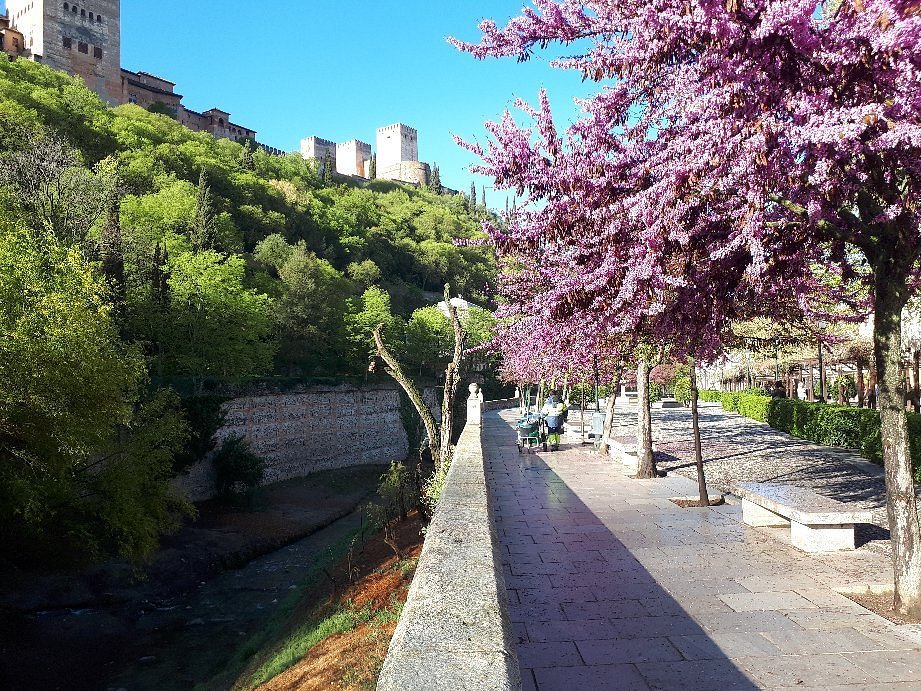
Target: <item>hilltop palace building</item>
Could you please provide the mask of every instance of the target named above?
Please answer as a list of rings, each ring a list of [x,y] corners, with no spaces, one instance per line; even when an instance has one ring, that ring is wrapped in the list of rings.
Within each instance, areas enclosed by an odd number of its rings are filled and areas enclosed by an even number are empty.
[[[420,185],[428,184],[430,176],[429,164],[419,162],[417,129],[399,123],[377,129],[377,178],[404,182]],[[356,139],[343,143],[337,143],[312,135],[301,142],[301,154],[306,159],[316,159],[322,168],[328,154],[337,174],[369,178],[372,155],[372,146]]]
[[[195,131],[210,132],[214,137],[242,141],[256,141],[256,131],[233,122],[229,113],[218,108],[197,112],[185,107],[174,83],[144,71],[130,71],[121,66],[120,0],[84,0],[80,2],[57,0],[7,0],[7,15],[0,15],[0,50],[12,59],[29,59],[81,78],[88,87],[111,105],[132,103],[146,109],[156,107],[174,114],[178,122]],[[377,129],[377,178],[423,185],[429,183],[430,167],[419,161],[417,129],[399,123]],[[316,136],[301,141],[301,154],[308,159],[317,159],[322,166],[328,153],[338,174],[368,178],[371,174],[372,146],[356,139],[339,144]],[[268,152],[281,155],[283,151],[260,145]]]
[[[82,2],[67,2],[56,0],[7,0],[7,15],[0,17],[0,50],[13,58],[23,58],[41,62],[52,68],[81,78],[88,88],[112,105],[134,103],[144,108],[159,105],[174,113],[178,121],[192,130],[209,132],[217,138],[255,141],[256,131],[233,122],[229,113],[216,108],[200,113],[182,106],[182,95],[174,92],[175,83],[145,72],[132,72],[121,67],[120,0],[86,0]],[[262,147],[274,154],[282,152],[268,147]]]

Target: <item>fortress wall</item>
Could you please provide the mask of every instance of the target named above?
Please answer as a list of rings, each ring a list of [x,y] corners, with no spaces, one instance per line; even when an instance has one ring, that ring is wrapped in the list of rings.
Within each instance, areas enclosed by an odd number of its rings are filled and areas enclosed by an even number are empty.
[[[226,422],[217,435],[218,442],[232,435],[243,435],[256,453],[266,459],[266,484],[305,476],[317,471],[367,464],[385,464],[406,458],[409,452],[407,438],[400,416],[399,392],[393,388],[322,387],[316,386],[293,392],[261,394],[232,399],[225,404]],[[178,487],[197,502],[214,496],[214,477],[210,459],[193,466],[188,474],[178,480]],[[423,395],[431,407],[435,401],[434,390],[426,390]],[[440,419],[440,411],[435,410],[436,419]]]

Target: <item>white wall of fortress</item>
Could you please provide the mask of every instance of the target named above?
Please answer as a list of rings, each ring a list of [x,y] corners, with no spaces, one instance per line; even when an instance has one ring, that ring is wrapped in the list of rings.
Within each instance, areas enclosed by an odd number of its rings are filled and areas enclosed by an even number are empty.
[[[248,440],[252,449],[266,460],[265,484],[303,477],[317,471],[369,464],[385,464],[406,458],[409,450],[407,436],[401,420],[399,392],[393,388],[344,386],[313,386],[287,393],[266,393],[235,398],[225,403],[226,421],[217,435],[218,442],[232,435],[242,435]],[[214,479],[211,459],[196,464],[177,481],[179,489],[195,502],[214,497]],[[433,390],[425,390],[424,396],[430,406],[436,407],[435,418],[440,419]]]
[[[402,124],[395,124],[377,129],[377,141],[378,171],[389,168],[404,162],[418,162],[418,134],[417,130]]]

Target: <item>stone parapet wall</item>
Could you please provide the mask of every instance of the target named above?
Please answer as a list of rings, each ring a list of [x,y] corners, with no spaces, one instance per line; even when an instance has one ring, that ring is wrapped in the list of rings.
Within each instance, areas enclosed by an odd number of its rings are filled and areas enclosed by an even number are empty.
[[[507,595],[492,522],[486,479],[480,425],[468,424],[460,437],[441,500],[428,530],[421,558],[377,685],[378,691],[428,691],[434,689],[464,689],[468,691],[518,691],[521,687],[519,667],[508,612]],[[487,416],[483,424],[490,424],[496,416]]]
[[[359,388],[350,386],[324,387],[315,386],[288,393],[267,393],[236,398],[224,404],[226,415],[225,425],[216,435],[218,443],[234,434],[245,437],[254,451],[266,460],[265,484],[306,476],[317,471],[367,464],[385,464],[408,456],[408,442],[401,418],[399,392],[394,388]],[[178,482],[180,488],[195,502],[215,496],[212,463],[208,460],[194,465]],[[437,416],[441,414],[434,404],[434,392],[424,391],[424,397]]]

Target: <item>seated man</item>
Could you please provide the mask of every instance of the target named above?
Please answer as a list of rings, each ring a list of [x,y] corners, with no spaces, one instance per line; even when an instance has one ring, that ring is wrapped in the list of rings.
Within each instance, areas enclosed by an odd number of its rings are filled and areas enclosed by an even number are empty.
[[[546,422],[548,430],[548,441],[551,451],[558,450],[560,442],[560,436],[563,430],[566,407],[562,400],[553,393],[547,399],[542,412],[546,417]]]

